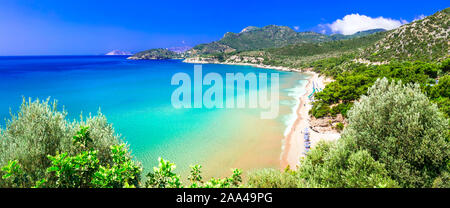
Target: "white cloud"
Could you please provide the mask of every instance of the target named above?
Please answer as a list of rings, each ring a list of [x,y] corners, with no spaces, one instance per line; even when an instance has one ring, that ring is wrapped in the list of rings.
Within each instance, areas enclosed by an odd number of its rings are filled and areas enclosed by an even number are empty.
[[[420,16],[415,17],[413,21],[415,21],[423,19],[426,17],[424,14],[423,14],[419,15]]]
[[[380,28],[388,30],[394,29],[404,24],[409,23],[405,20],[397,20],[389,18],[380,17],[374,18],[365,15],[355,14],[349,14],[351,15],[346,15],[343,19],[339,19],[331,24],[327,24],[331,31],[335,33],[340,33],[346,35],[350,35],[360,31],[363,31],[373,29],[380,29]]]
[[[297,31],[300,29],[300,28],[301,27],[297,26],[292,27]]]

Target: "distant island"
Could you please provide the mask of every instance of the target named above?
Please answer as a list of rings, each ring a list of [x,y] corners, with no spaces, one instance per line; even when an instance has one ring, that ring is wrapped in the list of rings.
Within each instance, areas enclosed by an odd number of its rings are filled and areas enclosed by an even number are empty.
[[[152,49],[144,51],[137,53],[132,56],[128,57],[128,59],[135,60],[140,60],[144,59],[153,60],[175,59],[180,59],[184,58],[184,53],[179,53],[172,51],[168,49],[160,48],[156,48],[158,49]]]

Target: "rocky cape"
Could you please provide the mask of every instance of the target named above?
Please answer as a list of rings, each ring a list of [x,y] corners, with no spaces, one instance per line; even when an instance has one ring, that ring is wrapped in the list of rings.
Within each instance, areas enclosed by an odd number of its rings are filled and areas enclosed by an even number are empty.
[[[135,60],[145,60],[143,59],[151,60],[155,60],[174,59],[180,59],[184,58],[184,54],[175,52],[168,49],[159,48],[157,49],[152,49],[144,51],[137,53],[132,56],[128,57],[128,59]]]

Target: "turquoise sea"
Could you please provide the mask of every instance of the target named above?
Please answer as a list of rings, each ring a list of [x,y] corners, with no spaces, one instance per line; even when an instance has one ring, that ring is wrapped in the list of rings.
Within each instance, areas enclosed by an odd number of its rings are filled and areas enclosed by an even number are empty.
[[[10,118],[9,111],[16,112],[22,101],[22,97],[27,97],[45,99],[49,97],[58,100],[59,105],[68,112],[68,119],[79,119],[80,113],[84,115],[95,114],[100,109],[115,129],[131,147],[133,154],[143,165],[147,173],[157,162],[157,158],[161,156],[177,164],[177,172],[184,174],[188,172],[190,164],[202,164],[207,177],[219,177],[230,174],[230,168],[241,168],[245,170],[267,167],[278,168],[284,135],[295,119],[294,110],[298,104],[298,97],[304,93],[308,75],[242,66],[207,64],[203,65],[203,74],[210,72],[220,73],[224,78],[226,73],[278,73],[280,80],[280,112],[278,117],[270,120],[260,119],[260,109],[231,109],[223,108],[175,109],[171,104],[171,94],[177,87],[170,84],[172,76],[180,71],[193,75],[194,64],[184,63],[180,60],[127,60],[125,56],[31,56],[29,57],[0,57],[0,125],[4,127],[5,119]]]

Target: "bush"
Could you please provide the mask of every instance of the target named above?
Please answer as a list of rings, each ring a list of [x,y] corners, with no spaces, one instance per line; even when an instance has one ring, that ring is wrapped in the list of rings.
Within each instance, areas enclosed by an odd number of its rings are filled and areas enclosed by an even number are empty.
[[[91,183],[93,187],[98,188],[123,188],[140,187],[140,177],[142,170],[139,164],[132,160],[128,153],[127,149],[124,144],[118,145],[111,146],[111,156],[113,159],[113,165],[105,167],[104,166],[100,166],[97,172],[93,174]]]
[[[329,114],[330,108],[328,104],[319,102],[314,102],[312,107],[309,113],[314,116],[314,117],[319,118],[326,116]]]
[[[101,113],[94,117],[90,116],[84,120],[70,122],[66,120],[66,111],[58,111],[57,106],[57,102],[50,103],[48,99],[44,101],[39,100],[33,101],[24,99],[19,112],[15,115],[7,122],[6,129],[1,130],[0,139],[0,167],[7,165],[11,161],[17,161],[24,173],[30,179],[22,185],[29,187],[34,186],[35,182],[48,176],[47,168],[51,165],[52,161],[48,159],[48,155],[57,155],[57,153],[67,153],[67,157],[79,154],[86,150],[95,149],[97,157],[99,161],[99,165],[106,166],[114,164],[110,147],[116,145],[123,143],[112,127]],[[89,127],[89,137],[91,140],[83,149],[73,144],[73,137],[82,126]],[[0,187],[9,187],[8,183],[4,179],[0,179]]]
[[[30,178],[23,170],[21,166],[17,160],[12,160],[8,162],[9,163],[0,169],[5,173],[2,176],[4,186],[1,187],[22,188],[23,188],[27,186],[31,179]]]
[[[296,172],[294,171],[281,172],[281,171],[273,169],[263,169],[249,173],[248,177],[247,186],[251,188],[296,188],[300,186],[299,184],[300,180],[296,175]]]
[[[345,118],[347,115],[347,111],[352,107],[352,103],[341,103],[332,107],[330,111],[330,115],[334,117],[335,117],[339,114],[343,115]]]
[[[338,122],[335,127],[340,133],[344,128],[344,124],[339,122],[339,124]]]
[[[352,149],[348,149],[346,144],[342,142],[337,143],[330,143],[320,142],[317,147],[309,152],[306,158],[302,160],[298,172],[299,177],[304,180],[303,187],[340,188],[371,188],[378,187],[382,188],[387,187],[397,187],[397,183],[389,177],[387,171],[382,163],[375,161],[366,150],[353,151]]]
[[[112,167],[99,165],[99,160],[97,156],[97,150],[88,150],[72,156],[67,153],[58,153],[54,156],[48,155],[48,158],[51,162],[51,166],[46,169],[47,177],[39,179],[35,182],[29,178],[17,161],[9,161],[8,165],[4,166],[2,170],[4,173],[2,177],[5,181],[6,187],[11,187],[30,188],[29,183],[36,183],[33,187],[44,188],[113,188],[138,187],[140,178],[141,168],[133,162],[124,149],[125,145],[116,145],[111,147],[113,162]],[[73,143],[80,149],[85,149],[88,143],[93,141],[89,137],[89,127],[82,127],[73,138]]]
[[[147,173],[147,180],[145,186],[148,188],[182,188],[184,187],[181,181],[181,177],[174,172],[176,165],[172,163],[161,158],[158,158],[159,163],[158,167],[154,167],[153,172]],[[239,187],[242,180],[241,176],[243,172],[239,169],[232,170],[233,174],[229,177],[221,179],[212,178],[208,181],[204,183],[202,182],[201,169],[201,165],[195,165],[191,167],[191,175],[188,179],[193,183],[188,187],[193,188],[228,188]]]
[[[385,164],[390,177],[398,182],[402,187],[431,187],[434,179],[440,175],[441,170],[449,159],[449,142],[446,138],[448,129],[448,122],[434,104],[430,103],[428,99],[422,92],[418,84],[403,85],[401,81],[389,83],[386,78],[377,81],[368,91],[368,95],[361,98],[348,113],[348,124],[343,133],[341,139],[350,141],[354,144],[348,149],[365,149],[375,160]]]
[[[176,166],[175,164],[170,162],[171,161],[166,161],[162,158],[158,158],[159,163],[158,167],[154,167],[152,172],[148,173],[147,177],[146,186],[148,188],[181,188],[182,184],[180,180],[180,176],[179,176],[173,172],[175,170]]]
[[[66,147],[71,145],[71,130],[70,125],[65,119],[66,113],[57,111],[57,103],[49,104],[49,100],[43,101],[37,100],[34,102],[24,100],[20,108],[20,112],[16,115],[12,115],[12,118],[7,123],[6,129],[2,133],[0,141],[0,165],[4,166],[11,160],[17,160],[20,164],[24,172],[34,180],[45,177],[46,169],[50,165],[50,161],[47,159],[47,155],[55,155],[57,151],[63,151]],[[0,185],[4,185],[1,180]],[[34,184],[27,184],[30,186]]]
[[[442,61],[440,69],[441,69],[443,73],[449,73],[450,71],[450,58],[445,59],[444,61]]]

